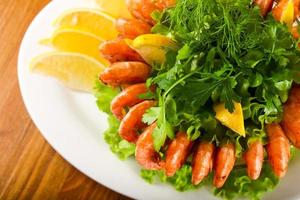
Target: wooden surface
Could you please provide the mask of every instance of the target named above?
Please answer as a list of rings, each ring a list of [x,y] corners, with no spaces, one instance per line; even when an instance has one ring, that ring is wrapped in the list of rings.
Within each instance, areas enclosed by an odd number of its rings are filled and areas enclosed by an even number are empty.
[[[0,104],[0,200],[29,199],[68,199],[72,200],[81,199],[92,199],[90,200],[105,199],[113,200],[120,199],[129,199],[98,184],[82,174],[69,164],[49,146],[35,126],[27,113],[20,95],[17,77],[17,58],[19,46],[24,33],[33,18],[50,0],[0,0]]]

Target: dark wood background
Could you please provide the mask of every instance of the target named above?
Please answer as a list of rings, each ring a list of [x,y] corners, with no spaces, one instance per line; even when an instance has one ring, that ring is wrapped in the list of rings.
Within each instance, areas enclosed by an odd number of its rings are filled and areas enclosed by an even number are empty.
[[[50,0],[0,0],[0,199],[3,200],[41,199],[45,200],[50,199],[67,199],[74,200],[79,199],[90,200],[106,199],[110,200],[125,199],[129,199],[121,195],[110,190],[90,179],[78,171],[68,163],[50,147],[33,123],[24,106],[20,93],[17,77],[17,59],[19,46],[23,36],[27,28],[34,17]]]

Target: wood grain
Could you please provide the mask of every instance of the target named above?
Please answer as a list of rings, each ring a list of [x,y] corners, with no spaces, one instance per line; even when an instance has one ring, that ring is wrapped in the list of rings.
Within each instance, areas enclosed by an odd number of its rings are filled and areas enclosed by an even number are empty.
[[[20,94],[17,77],[17,60],[19,45],[26,30],[31,21],[34,17],[50,0],[0,0],[0,104],[0,200],[6,200],[49,199],[68,199],[72,200],[81,199],[106,199],[110,200],[123,199],[129,199],[106,188],[85,176],[69,164],[49,146],[31,120],[25,108]]]

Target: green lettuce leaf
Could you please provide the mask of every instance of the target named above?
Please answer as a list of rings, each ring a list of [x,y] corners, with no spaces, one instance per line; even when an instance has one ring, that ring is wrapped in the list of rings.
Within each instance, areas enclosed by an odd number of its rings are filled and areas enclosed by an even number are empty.
[[[114,117],[111,113],[110,108],[110,103],[113,99],[119,92],[121,90],[114,88],[112,88],[103,84],[99,81],[97,81],[94,89],[95,95],[97,99],[97,105],[99,109],[100,110],[108,114],[108,128],[104,133],[104,137],[105,141],[109,144],[111,151],[117,155],[120,159],[124,160],[133,155],[134,155],[135,151],[135,145],[124,140],[119,136],[118,131],[120,125],[120,121]]]
[[[173,177],[167,177],[164,173],[163,171],[158,171],[148,170],[142,169],[140,174],[142,178],[146,181],[150,183],[154,183],[156,181],[154,180],[159,180],[162,182],[167,182],[172,184],[172,186],[174,186],[176,190],[181,191],[186,191],[188,190],[198,188],[191,183],[191,179],[192,169],[190,165],[184,165],[182,168],[177,171]]]
[[[262,195],[267,192],[274,190],[279,181],[277,177],[273,174],[272,170],[268,164],[264,164],[261,175],[257,180],[251,180],[247,175],[246,168],[243,167],[241,168],[236,167],[232,172],[227,180],[225,184],[222,188],[214,190],[214,194],[219,197],[223,199],[230,200],[235,199],[241,197],[247,198],[253,200],[257,200],[261,199]]]
[[[135,145],[124,140],[119,136],[118,131],[118,130],[120,123],[113,115],[109,115],[108,117],[108,121],[109,127],[105,132],[104,135],[105,141],[109,144],[111,151],[117,155],[121,160],[124,160],[133,155],[134,155],[135,151]]]
[[[273,173],[269,165],[265,164],[262,171],[261,175],[258,179],[254,181],[250,179],[247,175],[246,168],[240,166],[234,168],[226,182],[224,186],[220,189],[214,188],[214,195],[227,200],[231,200],[239,198],[244,198],[253,200],[257,200],[261,198],[264,193],[271,191],[275,188],[278,183],[278,179]],[[213,177],[213,173],[209,174],[209,175],[202,183],[197,186],[194,186],[191,181],[192,171],[192,167],[189,165],[184,165],[181,169],[177,171],[173,177],[166,177],[163,171],[158,171],[146,170],[142,169],[140,174],[143,179],[150,183],[153,183],[158,180],[169,183],[178,191],[185,191],[198,188],[202,186],[207,186],[211,188]]]
[[[97,79],[96,84],[94,90],[94,94],[97,99],[96,103],[97,103],[98,108],[102,111],[108,114],[110,114],[110,103],[113,99],[120,91],[119,89],[113,88],[110,87],[105,85],[99,81]]]

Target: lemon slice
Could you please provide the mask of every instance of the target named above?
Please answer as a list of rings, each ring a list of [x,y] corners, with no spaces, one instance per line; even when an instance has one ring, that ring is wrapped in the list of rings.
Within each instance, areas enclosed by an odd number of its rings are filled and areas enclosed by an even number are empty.
[[[58,30],[53,34],[51,38],[42,40],[40,43],[46,45],[50,45],[60,51],[70,52],[81,53],[92,57],[96,59],[102,63],[104,65],[108,66],[109,62],[101,56],[100,52],[99,51],[99,46],[103,40],[99,38],[94,35],[89,33],[76,30]]]
[[[294,20],[294,2],[293,0],[289,0],[289,1],[285,9],[283,10],[282,15],[280,21],[280,22],[284,22],[289,25],[291,26],[293,24]]]
[[[83,31],[91,33],[105,40],[108,40],[116,38],[118,34],[114,24],[116,19],[107,14],[98,10],[94,9],[73,9],[75,10],[70,10],[63,13],[54,23],[54,25],[59,27],[59,29],[71,29]]]
[[[165,60],[165,56],[168,50],[175,50],[178,48],[176,42],[173,40],[165,36],[157,34],[145,34],[139,36],[133,40],[129,40],[127,39],[126,41],[131,47],[132,48],[139,53],[144,60],[149,64],[162,64]]]
[[[131,14],[130,13],[127,8],[126,4],[126,0],[96,0],[96,2],[103,11],[106,12],[111,15],[117,18],[121,17],[124,18],[132,18]]]
[[[243,136],[245,136],[245,132],[244,121],[243,112],[241,104],[239,103],[234,102],[234,105],[235,109],[233,113],[231,113],[225,108],[225,104],[223,103],[219,104],[214,106],[214,110],[216,113],[216,119],[220,121],[223,125],[229,128],[235,132]]]
[[[82,91],[91,92],[93,91],[94,84],[97,77],[105,67],[100,63],[96,60],[88,56],[76,53],[52,52],[43,54],[33,59],[30,65],[30,71],[36,73],[53,77],[57,79],[63,83],[70,88]]]

